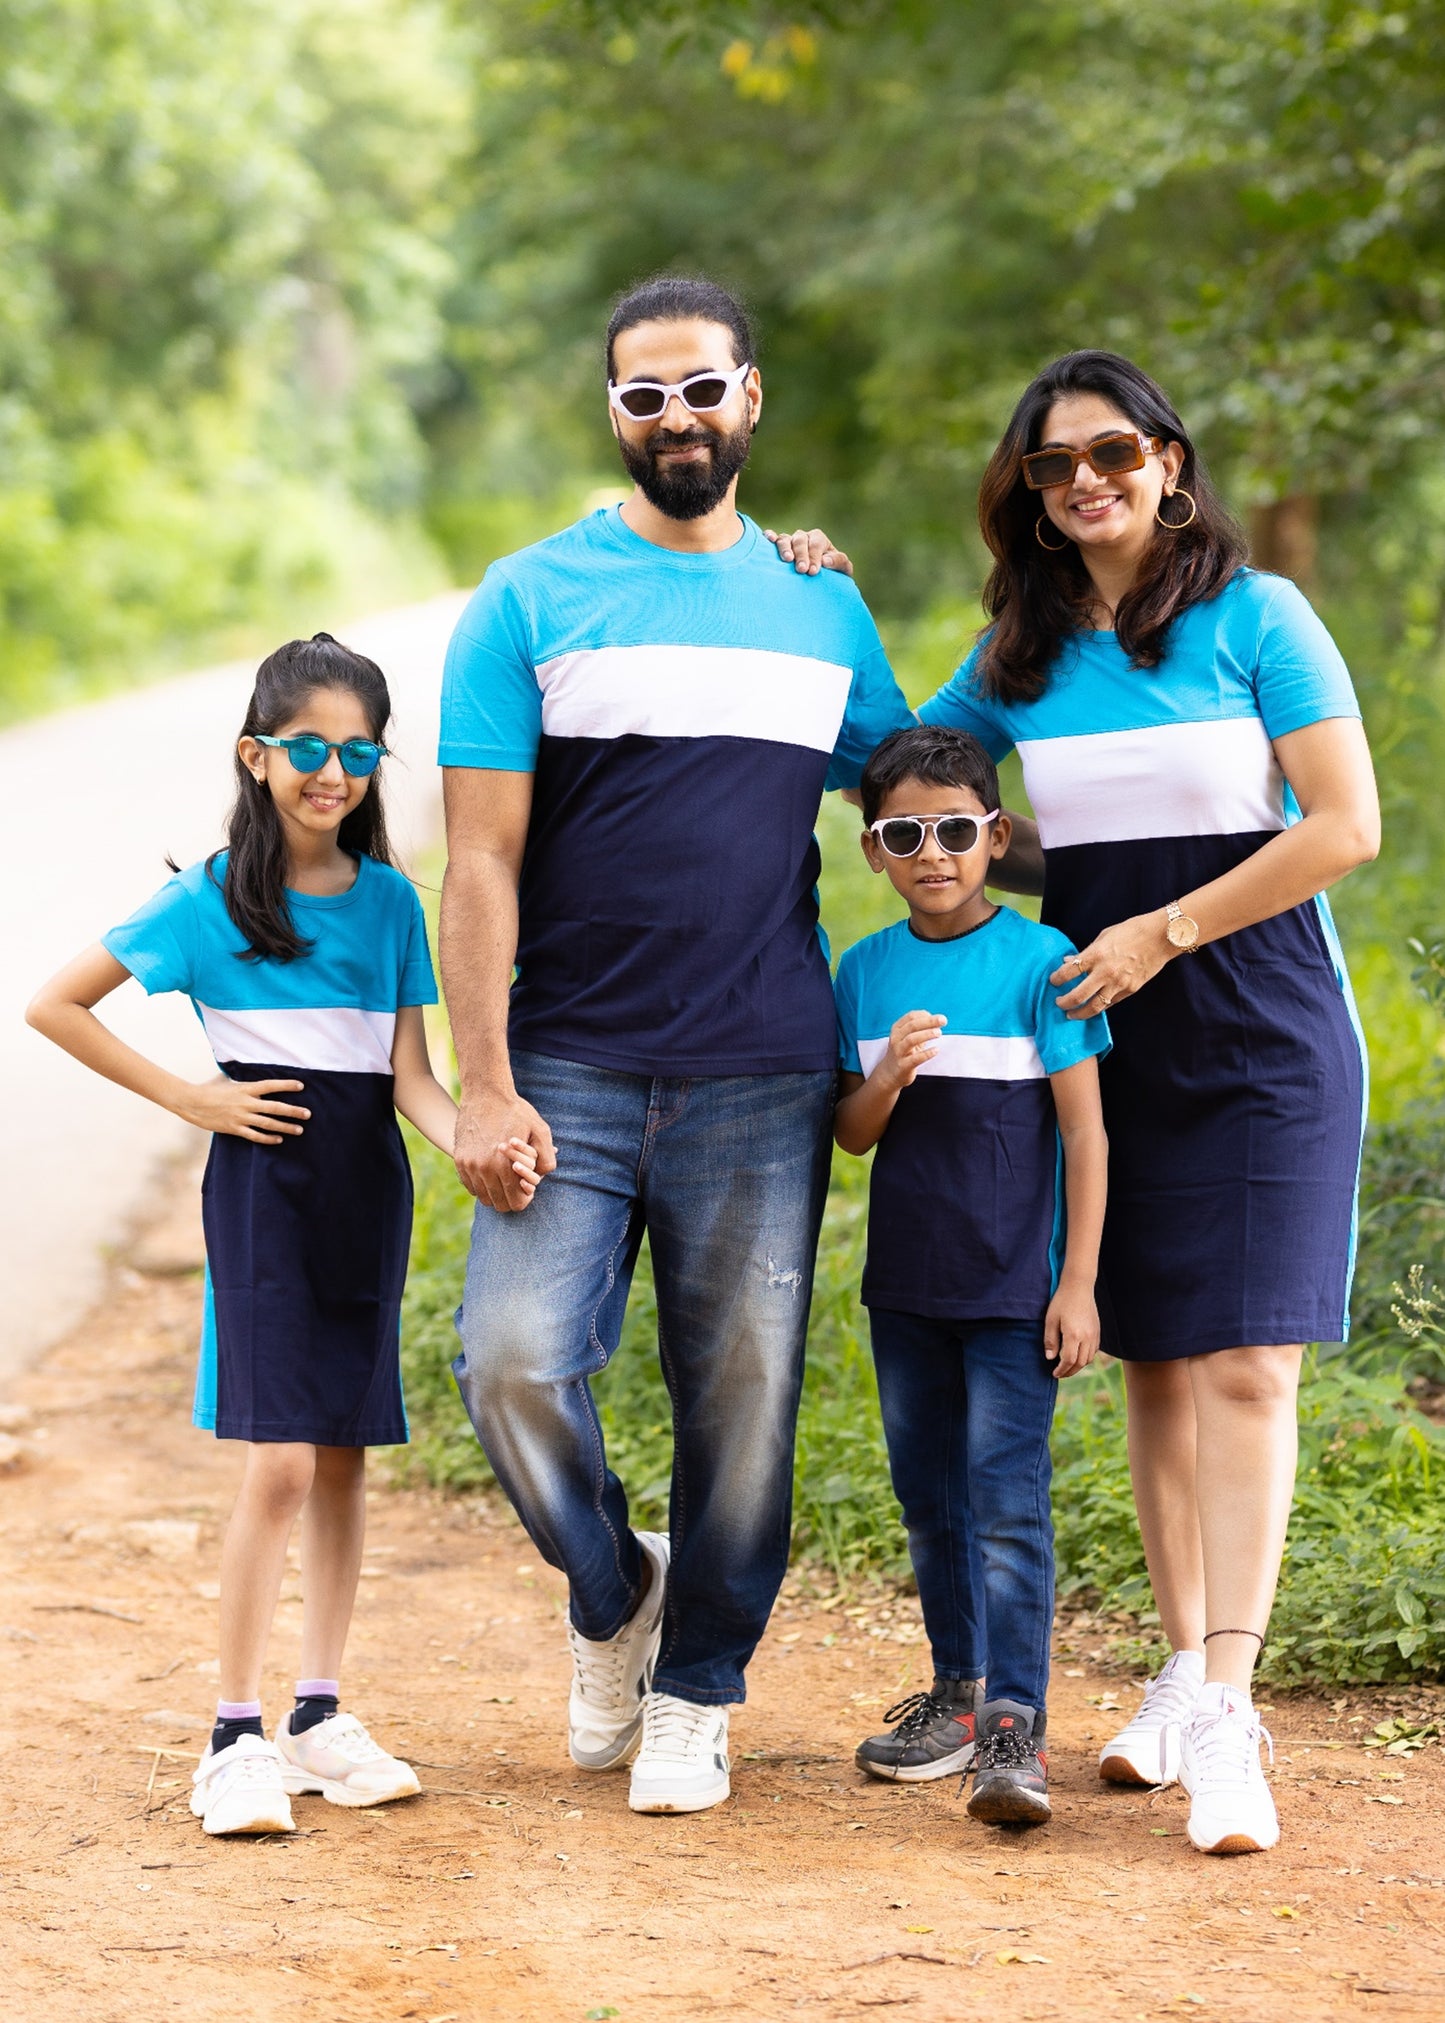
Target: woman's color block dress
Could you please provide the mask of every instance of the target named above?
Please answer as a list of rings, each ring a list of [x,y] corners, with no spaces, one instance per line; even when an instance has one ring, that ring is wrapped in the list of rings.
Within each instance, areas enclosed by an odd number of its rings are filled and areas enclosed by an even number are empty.
[[[221,1070],[239,1080],[296,1079],[304,1091],[279,1098],[311,1111],[301,1134],[269,1147],[229,1133],[214,1136],[202,1188],[208,1266],[206,1323],[196,1390],[196,1421],[223,1438],[357,1447],[402,1442],[407,1436],[399,1367],[399,1318],[412,1220],[412,1180],[393,1105],[392,1045],[398,1008],[437,1002],[421,906],[410,883],[393,869],[363,855],[350,891],[330,898],[288,892],[293,921],[311,950],[291,963],[245,959],[245,941],[226,912],[222,889],[225,853],[181,872],[132,917],[104,937],[105,946],[151,994],[179,989],[191,996]]]
[[[1141,991],[1110,1009],[1115,1050],[1100,1070],[1110,1151],[1109,1203],[1100,1265],[1107,1346],[1128,1359],[1156,1362],[1233,1347],[1346,1339],[1366,1084],[1364,1044],[1333,922],[1323,896],[1174,960]],[[974,679],[977,650],[920,713],[922,720],[973,732],[997,759],[1017,746],[1046,857],[1043,919],[1083,948],[1105,927],[1164,906],[1235,867],[1300,816],[1270,742],[1322,719],[1360,716],[1348,673],[1333,642],[1303,595],[1287,580],[1244,569],[1211,601],[1193,606],[1172,626],[1164,660],[1155,670],[1133,668],[1112,632],[1083,632],[1061,652],[1039,700],[1009,705],[982,696]]]

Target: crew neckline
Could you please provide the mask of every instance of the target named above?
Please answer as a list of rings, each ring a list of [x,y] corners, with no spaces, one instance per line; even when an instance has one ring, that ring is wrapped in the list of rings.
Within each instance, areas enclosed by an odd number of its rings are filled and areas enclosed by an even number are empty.
[[[368,873],[366,868],[370,860],[365,853],[358,853],[356,859],[356,873],[351,885],[345,892],[327,895],[306,893],[288,886],[284,888],[288,903],[308,908],[331,910],[347,906],[354,902]]]
[[[911,916],[902,923],[912,941],[921,946],[942,949],[954,947],[964,940],[974,937],[996,921],[1008,910],[1002,902],[996,902],[994,912],[983,920],[955,934],[942,938],[924,937],[917,932],[913,925]]]
[[[735,567],[751,558],[761,537],[761,529],[746,515],[738,511],[737,518],[742,530],[737,540],[726,548],[696,553],[675,550],[650,541],[630,527],[622,517],[619,503],[602,509],[608,530],[618,542],[635,553],[639,551],[650,559],[687,568],[718,568]]]

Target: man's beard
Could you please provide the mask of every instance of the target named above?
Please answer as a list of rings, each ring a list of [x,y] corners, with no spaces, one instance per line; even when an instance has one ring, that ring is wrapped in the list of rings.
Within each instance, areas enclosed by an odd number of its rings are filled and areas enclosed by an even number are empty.
[[[619,435],[619,448],[628,474],[651,504],[666,515],[677,520],[691,520],[708,514],[720,503],[748,458],[751,442],[751,421],[746,419],[727,435],[700,428],[681,435],[658,430],[639,448]],[[696,445],[704,445],[712,452],[708,459],[667,466],[659,461],[659,452]]]

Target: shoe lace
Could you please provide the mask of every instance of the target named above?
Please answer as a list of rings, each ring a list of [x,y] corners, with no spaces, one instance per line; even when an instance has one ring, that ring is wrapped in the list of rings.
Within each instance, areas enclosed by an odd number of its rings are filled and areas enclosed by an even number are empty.
[[[583,1638],[569,1621],[567,1633],[574,1662],[575,1681],[583,1699],[596,1706],[610,1708],[615,1706],[623,1690],[626,1654],[621,1637],[602,1644]]]
[[[644,1748],[674,1758],[690,1758],[704,1753],[716,1712],[715,1708],[685,1701],[667,1694],[649,1694],[644,1705]]]
[[[1032,1733],[1022,1728],[997,1729],[984,1737],[979,1748],[979,1769],[1009,1768],[1023,1763],[1036,1753],[1036,1745]]]
[[[1193,1712],[1197,1691],[1185,1678],[1167,1668],[1145,1686],[1143,1701],[1135,1720],[1184,1720]]]
[[[883,1719],[885,1728],[897,1723],[896,1739],[903,1741],[911,1740],[924,1732],[938,1716],[952,1716],[953,1709],[929,1691],[917,1691],[886,1710]]]
[[[378,1745],[356,1715],[346,1714],[333,1717],[334,1723],[326,1739],[328,1746],[340,1749],[353,1763],[375,1762],[383,1759],[387,1752]]]
[[[1191,1736],[1196,1761],[1202,1777],[1213,1783],[1244,1784],[1259,1768],[1258,1754],[1261,1741],[1265,1744],[1271,1768],[1275,1762],[1272,1736],[1251,1710],[1246,1716],[1226,1710],[1195,1722]]]
[[[218,1770],[212,1773],[220,1786],[274,1786],[279,1779],[279,1765],[277,1753],[273,1748],[265,1747],[240,1751]]]

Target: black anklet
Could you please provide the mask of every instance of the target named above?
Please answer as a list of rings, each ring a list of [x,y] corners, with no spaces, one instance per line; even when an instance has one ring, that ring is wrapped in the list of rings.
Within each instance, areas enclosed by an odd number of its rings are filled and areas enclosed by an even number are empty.
[[[1205,1634],[1202,1641],[1206,1643],[1213,1638],[1223,1635],[1241,1635],[1255,1638],[1262,1646],[1265,1639],[1264,1635],[1249,1629],[1219,1629]]]

